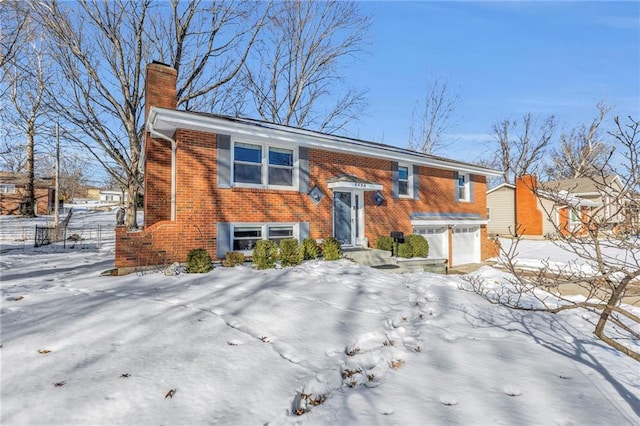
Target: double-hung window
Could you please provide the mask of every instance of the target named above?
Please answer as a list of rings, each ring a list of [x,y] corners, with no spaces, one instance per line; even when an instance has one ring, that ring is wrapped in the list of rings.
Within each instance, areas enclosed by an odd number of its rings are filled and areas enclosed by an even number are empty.
[[[268,225],[268,239],[273,241],[279,244],[281,240],[294,238],[294,233],[292,225]]]
[[[405,166],[398,166],[398,194],[401,196],[410,196],[410,182],[409,167]]]
[[[262,184],[262,147],[263,146],[245,143],[235,143],[234,150],[234,183],[258,184]]]
[[[280,148],[270,147],[269,149],[268,164],[268,181],[269,185],[286,186],[293,186],[293,150]]]
[[[262,239],[262,226],[238,226],[233,228],[233,250],[245,252],[252,251],[255,246],[257,241]]]
[[[256,144],[241,142],[235,142],[233,150],[234,155],[233,162],[233,180],[234,184],[254,186],[271,187],[290,188],[294,186],[295,153],[293,149],[282,148],[261,144]]]
[[[459,201],[470,201],[468,174],[459,173],[457,180],[457,193]]]

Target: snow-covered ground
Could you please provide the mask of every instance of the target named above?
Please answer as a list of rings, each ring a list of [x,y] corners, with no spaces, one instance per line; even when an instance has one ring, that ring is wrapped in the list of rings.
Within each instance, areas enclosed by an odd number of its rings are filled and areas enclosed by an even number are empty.
[[[520,424],[563,425],[640,425],[640,364],[602,344],[592,334],[594,316],[584,311],[569,311],[556,315],[514,311],[491,305],[475,294],[460,289],[462,277],[424,273],[394,274],[346,262],[307,262],[295,268],[259,271],[247,267],[217,268],[210,273],[167,276],[160,272],[105,278],[99,273],[113,266],[113,213],[78,211],[72,220],[90,226],[104,224],[106,231],[99,248],[88,246],[63,249],[51,245],[36,249],[21,241],[2,241],[1,276],[1,424],[115,425],[204,424],[294,424],[511,425]],[[478,273],[492,283],[504,281],[504,273],[485,266]],[[0,217],[2,231],[24,227],[23,219]]]

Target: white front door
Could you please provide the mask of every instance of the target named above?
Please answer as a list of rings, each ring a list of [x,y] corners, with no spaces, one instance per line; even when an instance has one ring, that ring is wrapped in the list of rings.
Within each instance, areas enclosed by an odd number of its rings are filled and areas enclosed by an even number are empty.
[[[333,195],[333,223],[334,237],[344,246],[356,246],[364,244],[364,212],[363,191],[344,191],[334,190]]]

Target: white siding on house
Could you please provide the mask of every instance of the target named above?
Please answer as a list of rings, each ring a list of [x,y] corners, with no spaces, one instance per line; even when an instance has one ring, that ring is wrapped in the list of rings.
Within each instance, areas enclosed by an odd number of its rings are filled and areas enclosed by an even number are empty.
[[[487,229],[489,236],[498,235],[507,235],[514,231],[515,221],[515,190],[511,187],[503,187],[487,193],[487,205],[490,215]]]

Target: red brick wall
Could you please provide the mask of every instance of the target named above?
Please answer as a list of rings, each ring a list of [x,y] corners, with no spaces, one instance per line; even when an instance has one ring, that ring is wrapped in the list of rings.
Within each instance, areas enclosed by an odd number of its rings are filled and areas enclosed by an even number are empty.
[[[185,260],[190,249],[203,247],[208,250],[212,257],[216,257],[217,222],[310,222],[310,237],[318,239],[332,235],[332,192],[327,185],[328,180],[346,172],[383,185],[384,205],[376,206],[369,191],[364,194],[366,236],[372,245],[378,235],[387,235],[391,229],[411,233],[410,212],[480,213],[485,218],[486,208],[486,182],[483,176],[474,175],[474,203],[455,203],[453,172],[421,166],[419,173],[419,200],[401,198],[393,199],[391,193],[391,161],[311,149],[309,153],[309,188],[317,185],[326,195],[316,206],[307,194],[295,191],[243,188],[217,189],[217,140],[215,134],[179,129],[175,136],[178,141],[176,155],[177,170],[176,221],[170,222],[170,193],[171,148],[169,142],[148,138],[148,147],[145,201],[145,231],[127,233],[124,228],[117,228],[116,267],[132,267],[153,265]],[[483,260],[491,255],[484,225],[481,230]]]
[[[0,194],[0,214],[5,215],[19,215],[20,213],[19,209],[20,203],[26,199],[26,192],[24,187],[20,186],[16,186],[14,193],[4,193]],[[45,215],[49,213],[49,194],[52,189],[48,188],[35,188],[36,208],[36,215]]]
[[[541,236],[543,233],[543,218],[542,213],[538,207],[538,199],[534,191],[537,186],[537,181],[536,176],[526,175],[516,179],[515,200],[516,226],[518,235],[530,235]]]

